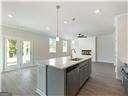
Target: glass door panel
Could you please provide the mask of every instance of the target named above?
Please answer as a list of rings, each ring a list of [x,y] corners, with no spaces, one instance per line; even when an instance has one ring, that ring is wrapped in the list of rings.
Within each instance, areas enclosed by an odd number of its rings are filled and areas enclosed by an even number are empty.
[[[6,53],[5,51],[6,55],[6,66],[17,65],[17,40],[11,39],[6,39]]]
[[[22,60],[23,64],[29,64],[30,63],[31,53],[31,42],[29,41],[22,41],[22,58],[23,62]]]
[[[4,39],[4,48],[5,46],[4,53],[4,63],[3,70],[11,70],[19,68],[27,67],[32,65],[33,63],[32,56],[32,52],[31,54],[32,50],[32,41],[19,39],[9,38],[10,37]]]

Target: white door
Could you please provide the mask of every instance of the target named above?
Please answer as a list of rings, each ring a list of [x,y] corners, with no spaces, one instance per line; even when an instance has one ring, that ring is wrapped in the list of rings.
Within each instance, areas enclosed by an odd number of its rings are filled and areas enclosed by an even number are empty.
[[[21,62],[21,67],[31,66],[33,64],[32,55],[33,57],[32,52],[32,41],[27,40],[23,40],[22,42],[21,40],[21,52],[22,62],[21,60],[22,64]]]
[[[32,55],[32,45],[31,41],[27,40],[16,39],[12,38],[5,38],[4,41],[4,48],[5,46],[4,53],[4,58],[5,56],[4,60],[5,64],[4,62],[4,70],[13,70],[19,68],[30,66],[33,64]]]
[[[5,58],[4,61],[5,59],[4,68],[4,69],[9,70],[9,69],[13,69],[17,67],[18,67],[18,43],[19,43],[17,39],[11,38],[6,38],[4,42],[5,44],[4,43],[5,47],[4,54]]]

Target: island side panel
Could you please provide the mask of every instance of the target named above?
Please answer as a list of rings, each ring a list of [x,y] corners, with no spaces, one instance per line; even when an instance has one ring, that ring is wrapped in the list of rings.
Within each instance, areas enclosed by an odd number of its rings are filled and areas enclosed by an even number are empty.
[[[36,67],[38,67],[37,70],[37,85],[36,92],[41,95],[46,96],[46,65],[41,64]]]
[[[47,66],[47,70],[46,68],[47,72],[46,70],[47,74],[47,85],[46,83],[47,89],[47,93],[46,91],[47,95],[48,96],[65,96],[65,75],[64,77],[65,73],[63,69],[58,69],[54,67],[50,66]]]

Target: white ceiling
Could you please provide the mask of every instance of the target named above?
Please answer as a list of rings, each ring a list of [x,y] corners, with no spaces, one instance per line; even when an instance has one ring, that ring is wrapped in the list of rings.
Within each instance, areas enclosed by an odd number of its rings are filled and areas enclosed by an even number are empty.
[[[93,35],[108,34],[114,32],[114,18],[117,14],[118,15],[128,12],[127,7],[128,2],[63,2],[59,3],[61,6],[60,12],[60,16],[59,20],[61,21],[60,24],[59,29],[60,27],[60,35],[65,38],[71,38],[75,36],[79,33],[83,33],[87,35]],[[51,35],[55,35],[56,33],[56,7],[57,3],[55,2],[41,2],[37,1],[39,2],[2,2],[2,24],[7,25],[16,25],[24,27],[22,28],[27,28],[37,30],[39,31],[35,31],[33,32],[40,33],[44,33],[44,32]],[[99,9],[101,10],[101,14],[94,14],[94,10],[97,10],[95,9]],[[13,18],[9,18],[8,15],[8,14],[12,14],[12,12],[15,12],[15,14]],[[74,17],[76,18],[76,21],[74,22],[71,20],[73,16]],[[68,24],[64,24],[63,21],[66,20],[68,21]],[[50,31],[47,31],[46,28],[48,26],[50,27]]]

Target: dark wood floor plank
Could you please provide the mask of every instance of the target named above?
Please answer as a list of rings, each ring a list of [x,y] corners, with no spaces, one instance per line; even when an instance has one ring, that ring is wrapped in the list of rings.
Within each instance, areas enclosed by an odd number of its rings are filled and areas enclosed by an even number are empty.
[[[115,75],[114,68],[113,64],[105,63],[95,63],[92,65],[93,71],[91,77],[84,87],[83,87],[78,95],[79,96],[126,96],[124,90],[123,86],[122,86],[120,81],[116,80]]]

